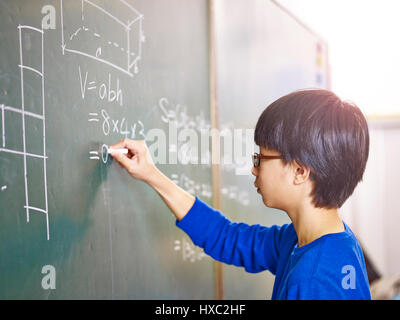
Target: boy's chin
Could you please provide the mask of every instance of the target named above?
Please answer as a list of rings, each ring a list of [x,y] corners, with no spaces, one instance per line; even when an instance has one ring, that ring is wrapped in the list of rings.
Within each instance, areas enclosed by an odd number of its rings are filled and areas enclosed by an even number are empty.
[[[262,196],[262,199],[265,206],[269,208],[273,209],[284,210],[276,203],[275,203],[269,199],[264,196]]]
[[[271,202],[266,196],[262,195],[262,198],[264,205],[270,208],[273,208],[273,203],[271,203]]]

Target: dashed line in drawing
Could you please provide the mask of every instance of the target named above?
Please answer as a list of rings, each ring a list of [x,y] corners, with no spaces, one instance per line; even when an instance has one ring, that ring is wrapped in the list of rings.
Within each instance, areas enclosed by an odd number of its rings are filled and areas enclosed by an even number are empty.
[[[81,30],[80,26],[76,31],[77,32],[75,32],[70,36],[70,40],[72,40],[76,35],[77,37],[77,35]]]

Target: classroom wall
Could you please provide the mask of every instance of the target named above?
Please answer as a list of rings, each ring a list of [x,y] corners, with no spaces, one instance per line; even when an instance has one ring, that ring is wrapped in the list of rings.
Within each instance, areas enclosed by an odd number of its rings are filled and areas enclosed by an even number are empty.
[[[400,224],[400,204],[398,200],[400,175],[400,151],[399,147],[400,135],[400,121],[397,119],[369,120],[370,134],[370,154],[363,180],[357,187],[354,193],[346,202],[341,210],[341,215],[353,230],[379,272],[383,275],[400,274],[400,255],[398,247],[400,240],[399,228]]]

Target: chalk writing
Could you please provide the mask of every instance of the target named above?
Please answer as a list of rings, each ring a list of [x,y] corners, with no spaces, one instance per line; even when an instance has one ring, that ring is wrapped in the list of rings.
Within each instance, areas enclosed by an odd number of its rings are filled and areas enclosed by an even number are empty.
[[[20,64],[19,62],[20,74],[21,104],[21,109],[0,104],[2,120],[2,144],[0,150],[0,152],[3,152],[15,154],[23,156],[24,170],[25,200],[26,219],[29,224],[31,211],[45,214],[47,234],[47,240],[50,240],[49,219],[47,185],[47,165],[46,144],[45,108],[44,75],[44,41],[43,30],[27,25],[18,25],[19,47],[19,54]],[[29,158],[37,158],[42,159],[43,171],[43,182],[44,204],[44,208],[35,207],[30,204],[28,182],[28,169],[27,162]],[[41,94],[42,114],[25,111],[24,78],[24,72],[32,72],[40,76],[41,82]],[[4,111],[12,112],[22,114],[22,141],[23,145],[22,150],[18,150],[7,148],[6,143],[5,120]],[[39,33],[41,36],[41,65],[39,66],[25,65],[23,59],[23,47],[22,32]],[[27,152],[26,126],[25,119],[27,117],[31,117],[42,120],[42,131],[41,138],[43,142],[43,154],[35,154]],[[6,186],[2,186],[1,191],[5,190]]]
[[[60,0],[61,22],[61,46],[63,55],[67,53],[76,54],[98,61],[114,68],[132,77],[139,72],[138,65],[142,57],[142,44],[145,42],[146,38],[143,32],[143,22],[144,16],[130,4],[123,0],[118,0],[124,8],[124,18],[116,16],[104,8],[101,3],[84,0],[72,0],[66,1]],[[105,34],[108,34],[107,30],[112,30],[117,35],[119,39],[125,39],[122,44],[110,39],[106,39]],[[74,22],[76,15],[76,8],[79,4],[81,8],[81,25],[77,26]],[[90,49],[85,45],[88,41],[94,44],[95,50]],[[103,21],[102,25],[90,25],[91,21]],[[93,19],[84,19],[87,14],[91,15]]]
[[[174,243],[174,251],[179,251],[182,253],[182,257],[183,261],[188,261],[192,263],[202,260],[203,258],[207,256],[202,249],[196,246],[195,245],[184,238],[181,239],[183,240],[175,240]]]
[[[145,132],[144,124],[139,119],[137,122],[128,124],[128,122],[125,117],[119,119],[115,119],[111,118],[107,111],[104,109],[101,110],[102,124],[102,130],[105,137],[111,133],[115,133],[123,135],[124,137],[128,137],[132,139],[145,139],[146,136],[144,130]],[[90,118],[94,121],[98,118]]]
[[[236,186],[229,186],[221,188],[221,191],[222,195],[229,197],[228,198],[237,202],[244,206],[248,206],[250,201],[249,198],[249,193],[246,191],[241,190]]]
[[[189,178],[186,174],[183,173],[179,175],[177,174],[171,174],[170,178],[173,182],[181,187],[193,195],[198,195],[203,197],[210,198],[212,197],[212,189],[210,184],[202,183],[197,182]]]
[[[198,130],[209,130],[211,127],[210,123],[206,119],[202,112],[195,116],[189,116],[188,111],[188,106],[179,104],[174,105],[166,98],[164,97],[159,100],[158,106],[161,112],[161,120],[166,123],[172,122],[176,122],[177,129],[185,128],[186,129],[190,129],[190,128]]]
[[[120,82],[118,78],[113,84],[112,81],[111,75],[109,72],[107,82],[102,82],[98,83],[95,79],[87,83],[88,78],[88,74],[87,70],[83,76],[82,73],[81,68],[82,67],[78,66],[81,94],[83,99],[85,99],[86,91],[96,90],[95,91],[100,99],[111,103],[115,101],[117,103],[121,106],[123,105],[123,97],[122,90],[120,87]]]

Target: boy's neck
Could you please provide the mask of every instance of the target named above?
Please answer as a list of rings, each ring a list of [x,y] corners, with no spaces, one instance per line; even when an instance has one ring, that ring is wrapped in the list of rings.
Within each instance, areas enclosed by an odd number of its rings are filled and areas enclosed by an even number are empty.
[[[345,228],[343,223],[339,216],[337,208],[333,209],[317,208],[310,204],[309,203],[287,213],[291,219],[297,234],[299,247],[303,246],[319,238],[324,235],[332,233],[337,233],[345,231]]]

